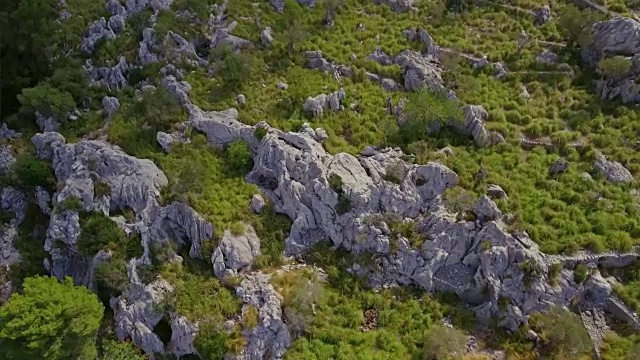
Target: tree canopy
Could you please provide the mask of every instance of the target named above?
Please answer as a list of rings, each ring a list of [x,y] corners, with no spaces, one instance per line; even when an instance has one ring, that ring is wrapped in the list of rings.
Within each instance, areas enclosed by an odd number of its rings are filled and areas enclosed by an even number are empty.
[[[23,294],[15,293],[4,306],[0,308],[0,358],[8,360],[16,359],[41,359],[50,360],[65,359],[92,360],[97,358],[95,338],[103,316],[103,306],[98,300],[97,296],[84,287],[75,287],[71,278],[66,278],[62,283],[51,277],[39,276],[25,279],[23,286]]]

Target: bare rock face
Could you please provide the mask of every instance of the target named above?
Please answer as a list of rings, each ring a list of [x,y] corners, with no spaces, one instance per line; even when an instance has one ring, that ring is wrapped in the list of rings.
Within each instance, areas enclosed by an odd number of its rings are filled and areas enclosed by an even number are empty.
[[[171,318],[171,327],[172,333],[170,342],[167,350],[178,357],[193,354],[198,354],[194,344],[195,339],[199,330],[199,326],[189,321],[183,316],[172,313],[170,316]]]
[[[214,250],[211,258],[214,274],[218,277],[232,276],[237,274],[238,271],[250,266],[256,256],[260,255],[260,240],[257,236],[254,230],[250,225],[246,225],[246,233],[239,235],[234,235],[229,230],[225,230],[224,234],[219,246]]]
[[[340,111],[345,107],[341,104],[345,98],[346,94],[343,88],[341,89],[333,93],[327,95],[325,94],[321,94],[314,97],[308,97],[305,101],[303,105],[303,111],[315,117],[320,116],[327,110],[334,111]]]
[[[243,140],[250,144],[257,142],[254,128],[244,124],[237,120],[238,116],[238,111],[232,108],[224,111],[204,111],[194,108],[189,117],[188,125],[192,128],[202,132],[206,134],[209,142],[216,147],[224,148],[231,143],[239,139]]]
[[[82,51],[88,54],[90,54],[94,51],[95,43],[102,39],[106,39],[107,41],[116,39],[116,35],[112,29],[108,26],[107,22],[104,17],[102,17],[89,26],[85,33],[81,47]]]
[[[634,178],[630,171],[626,169],[623,165],[617,162],[609,160],[602,154],[598,154],[594,163],[595,169],[603,175],[607,181],[614,183],[628,183],[633,182]]]
[[[128,82],[126,77],[131,67],[122,55],[115,66],[111,67],[94,67],[89,59],[87,61],[84,68],[88,73],[93,85],[100,85],[119,90],[127,86]]]
[[[252,197],[250,205],[254,213],[258,214],[262,213],[263,210],[266,203],[263,197],[259,194],[256,194]]]
[[[112,116],[118,111],[120,107],[120,103],[118,99],[114,97],[105,96],[102,100],[102,104],[105,111],[106,117],[107,119],[111,119]]]
[[[489,115],[483,107],[479,105],[467,105],[463,108],[464,114],[464,124],[453,124],[458,128],[461,133],[472,137],[476,145],[482,147],[490,146],[505,142],[504,137],[499,132],[493,131],[488,131],[485,127],[484,123],[488,119]]]
[[[117,338],[121,341],[130,338],[135,345],[139,347],[147,354],[165,354],[164,345],[158,336],[153,333],[153,329],[160,321],[164,314],[156,310],[164,300],[174,289],[165,279],[158,278],[147,285],[143,284],[138,277],[136,260],[132,260],[127,267],[128,276],[130,281],[130,286],[120,297],[111,299],[110,305],[114,312],[115,331]]]
[[[2,211],[6,211],[12,213],[12,218],[8,223],[2,224],[2,228],[0,231],[0,267],[7,267],[21,261],[21,256],[14,246],[14,242],[17,238],[18,234],[18,228],[24,219],[27,205],[27,198],[23,193],[11,187],[4,187],[0,195],[1,205]]]
[[[541,26],[549,22],[552,18],[552,14],[549,5],[543,5],[543,6],[539,8],[534,11],[534,24],[537,26]]]
[[[257,326],[243,331],[243,335],[247,342],[246,347],[238,354],[226,354],[225,359],[233,360],[276,359],[283,359],[286,349],[291,345],[291,338],[288,327],[283,320],[280,295],[275,290],[269,282],[269,275],[257,274],[245,276],[241,283],[236,289],[236,295],[244,302],[243,314],[251,307],[255,307],[258,311],[259,320]]]
[[[479,221],[484,222],[491,221],[495,221],[499,219],[502,215],[502,213],[495,203],[490,199],[486,196],[482,196],[481,198],[477,200],[475,204],[473,209],[476,216]]]
[[[429,55],[425,55],[409,50],[405,50],[396,57],[395,62],[403,68],[404,85],[407,90],[414,91],[425,87],[436,92],[443,91],[444,87],[442,83],[442,70],[439,61],[435,58]]]

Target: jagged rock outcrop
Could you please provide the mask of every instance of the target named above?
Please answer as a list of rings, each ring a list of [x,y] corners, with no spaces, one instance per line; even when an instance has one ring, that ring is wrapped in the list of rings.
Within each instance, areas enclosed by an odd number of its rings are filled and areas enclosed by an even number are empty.
[[[14,130],[8,128],[7,124],[2,122],[2,126],[0,128],[0,139],[12,139],[19,138],[23,135],[22,134]]]
[[[315,117],[322,115],[324,111],[328,110],[335,111],[341,111],[344,107],[342,103],[346,95],[344,89],[340,87],[340,90],[330,94],[320,94],[314,97],[308,97],[303,104],[303,111]]]
[[[255,129],[238,121],[238,111],[232,108],[224,111],[203,111],[196,107],[192,107],[189,116],[188,125],[192,128],[205,133],[209,142],[216,147],[220,148],[224,148],[229,144],[239,139],[243,140],[249,144],[255,144],[258,140],[255,135]]]
[[[11,187],[4,187],[0,195],[0,203],[2,212],[9,212],[13,215],[9,223],[1,224],[0,235],[0,267],[9,266],[19,262],[21,258],[19,253],[14,246],[14,242],[18,235],[18,228],[24,219],[26,214],[27,198],[23,193]]]
[[[246,230],[244,234],[232,234],[230,230],[225,230],[221,241],[217,248],[213,252],[211,258],[214,273],[217,277],[222,278],[235,275],[241,270],[250,266],[256,256],[260,255],[260,240],[256,234],[252,226],[246,225]]]
[[[555,64],[558,62],[559,56],[553,52],[549,51],[550,50],[545,49],[536,57],[536,61],[540,63],[551,65]]]
[[[50,215],[52,210],[51,207],[51,196],[48,191],[44,188],[40,186],[36,186],[35,197],[36,202],[42,212],[47,215]]]
[[[107,120],[112,119],[111,118],[120,108],[120,104],[119,100],[115,97],[105,96],[102,100],[102,105],[104,109],[106,117]]]
[[[81,46],[81,50],[88,54],[90,54],[94,51],[95,43],[105,38],[108,41],[113,40],[117,37],[113,29],[109,27],[105,18],[101,16],[101,18],[90,25],[87,29],[84,35],[83,41]]]
[[[367,59],[375,61],[385,66],[394,64],[395,60],[395,59],[384,52],[380,46],[377,46],[373,52],[369,55],[368,55]]]
[[[110,12],[111,14],[116,15],[126,15],[126,10],[124,6],[117,0],[109,0],[106,5],[106,10]]]
[[[247,343],[246,347],[238,354],[227,354],[224,359],[233,360],[276,359],[282,359],[292,340],[288,328],[283,319],[280,296],[269,282],[269,276],[257,273],[245,277],[236,289],[236,295],[244,302],[243,315],[251,306],[258,310],[258,324],[255,328],[244,329],[243,335]]]
[[[440,66],[440,62],[435,58],[429,55],[424,55],[414,51],[405,50],[396,57],[395,62],[403,68],[404,87],[408,90],[412,91],[424,88],[437,92],[445,90],[442,81],[442,70]]]
[[[607,181],[614,183],[628,183],[633,182],[634,178],[630,171],[621,164],[617,162],[609,160],[602,154],[598,153],[594,162],[594,166],[596,170],[604,176]]]
[[[165,314],[157,310],[167,295],[175,290],[166,280],[159,277],[147,284],[142,283],[137,272],[137,265],[135,258],[127,266],[127,271],[130,284],[120,297],[110,299],[110,305],[114,313],[115,332],[117,337],[120,341],[130,338],[135,345],[139,347],[147,354],[165,354],[165,349],[161,339],[152,331]]]
[[[490,146],[505,142],[504,136],[496,131],[488,131],[485,127],[484,123],[488,119],[489,115],[483,107],[479,105],[467,105],[463,108],[464,114],[464,122],[461,124],[453,124],[458,128],[461,133],[472,137],[476,145],[482,147]]]
[[[153,51],[156,42],[155,35],[153,28],[147,28],[142,31],[143,38],[139,45],[138,59],[143,66],[153,63],[158,62],[158,57]]]
[[[92,86],[105,86],[111,89],[117,89],[119,90],[127,86],[127,75],[131,67],[124,57],[125,56],[120,56],[117,64],[112,67],[94,67],[90,59],[87,60],[84,67],[90,77]]]
[[[170,324],[171,328],[171,340],[167,347],[168,351],[175,355],[179,358],[186,355],[197,354],[197,351],[194,344],[195,339],[199,330],[199,325],[191,322],[183,316],[172,313],[170,314],[171,322]]]

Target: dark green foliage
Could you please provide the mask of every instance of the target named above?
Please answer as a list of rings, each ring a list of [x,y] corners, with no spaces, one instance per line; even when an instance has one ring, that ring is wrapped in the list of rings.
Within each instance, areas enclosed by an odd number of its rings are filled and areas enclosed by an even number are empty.
[[[71,94],[60,90],[47,83],[42,83],[35,87],[22,90],[22,94],[17,97],[22,105],[21,110],[23,113],[33,114],[37,111],[46,117],[52,116],[59,120],[64,120],[69,113],[75,108],[75,102]]]
[[[267,133],[267,129],[265,128],[259,127],[261,128],[256,128],[255,131],[254,136],[255,134],[256,139],[261,140],[265,137]]]
[[[439,131],[440,128],[458,124],[463,121],[463,113],[459,103],[453,100],[448,99],[447,94],[440,92],[436,93],[427,89],[423,89],[409,94],[403,113],[405,117],[405,122],[401,125],[400,132],[403,143],[408,144],[412,142],[420,140]]]
[[[128,280],[126,270],[126,262],[120,258],[113,258],[105,262],[100,263],[96,268],[95,273],[95,277],[97,282],[98,290],[101,299],[108,301],[111,296],[116,296],[126,289],[128,285]]]
[[[545,358],[571,359],[580,359],[581,357],[591,353],[592,348],[592,344],[588,334],[581,321],[580,317],[559,307],[555,307],[548,311],[543,313],[536,313],[531,316],[530,323],[531,327],[539,334],[542,346],[541,349],[542,353]]]
[[[102,343],[101,349],[101,355],[98,359],[105,360],[146,360],[149,358],[145,355],[130,342],[128,341],[123,342],[119,342],[114,340],[107,340]]]
[[[466,343],[467,337],[462,331],[452,328],[444,326],[433,326],[425,332],[424,347],[424,360],[437,360],[454,358],[454,355],[462,355]]]
[[[636,335],[633,335],[625,337],[618,335],[612,332],[610,332],[605,335],[604,343],[602,349],[602,360],[640,360],[640,336]]]
[[[215,62],[215,66],[216,72],[224,82],[223,85],[229,92],[237,89],[251,77],[252,60],[250,56],[243,53],[235,53],[232,48],[228,46],[224,46],[215,49],[210,58]]]
[[[103,315],[103,308],[96,296],[83,287],[75,287],[71,278],[67,278],[59,284],[55,278],[45,277],[25,278],[23,294],[15,293],[5,305],[0,308],[0,358],[10,360],[35,359],[58,360],[67,359],[92,360],[96,358],[95,336]]]
[[[29,154],[21,154],[16,157],[16,161],[11,167],[9,175],[9,180],[12,185],[22,188],[26,190],[35,188],[37,186],[41,186],[47,189],[53,189],[56,183],[54,174],[52,169],[48,162],[40,160]]]
[[[563,36],[573,44],[578,45],[582,47],[590,45],[593,40],[590,33],[591,27],[595,22],[603,20],[604,16],[597,11],[587,8],[582,10],[573,5],[569,5],[565,7],[558,20],[559,29]]]
[[[632,66],[632,61],[622,56],[613,56],[615,57],[605,58],[599,61],[597,67],[599,73],[603,75],[612,77],[616,77],[627,74],[631,70]]]
[[[225,155],[227,165],[229,169],[229,173],[232,174],[242,176],[246,175],[253,167],[252,153],[250,147],[243,141],[239,140],[232,143],[227,147]]]
[[[125,233],[116,224],[113,220],[101,213],[89,213],[87,214],[82,214],[80,221],[81,228],[81,232],[77,242],[77,247],[79,252],[87,256],[93,256],[101,250],[107,249],[117,251],[123,248],[127,240]]]
[[[578,264],[575,269],[574,272],[574,281],[579,284],[583,283],[587,278],[588,276],[589,270],[587,266],[583,264]]]
[[[340,176],[336,174],[330,174],[328,179],[329,185],[336,193],[341,193],[343,190],[343,182]]]
[[[207,14],[211,13],[210,7],[219,2],[215,0],[176,0],[171,6],[176,10],[192,10],[199,17],[202,22],[209,20]]]

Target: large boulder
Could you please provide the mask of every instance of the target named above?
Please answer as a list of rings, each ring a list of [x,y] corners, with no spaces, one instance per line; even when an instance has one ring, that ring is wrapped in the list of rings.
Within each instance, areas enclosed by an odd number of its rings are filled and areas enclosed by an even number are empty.
[[[229,230],[225,230],[223,237],[219,245],[214,251],[211,258],[213,266],[214,274],[219,277],[237,274],[238,271],[250,266],[256,256],[260,255],[260,241],[251,225],[246,225],[246,230],[244,234],[234,234]]]
[[[594,166],[597,171],[603,175],[608,182],[617,183],[628,183],[633,182],[634,178],[630,171],[621,164],[617,162],[609,160],[603,154],[599,153],[596,157],[596,159],[594,162]]]
[[[407,90],[418,90],[426,87],[429,90],[438,92],[444,90],[442,75],[442,69],[438,60],[430,55],[424,55],[416,51],[405,50],[396,57],[395,62],[402,67],[403,71],[404,85]]]

